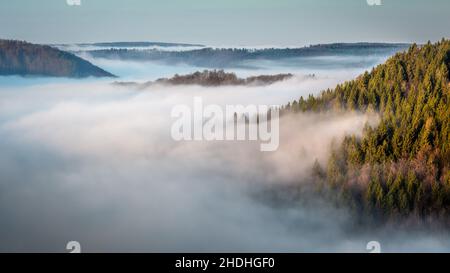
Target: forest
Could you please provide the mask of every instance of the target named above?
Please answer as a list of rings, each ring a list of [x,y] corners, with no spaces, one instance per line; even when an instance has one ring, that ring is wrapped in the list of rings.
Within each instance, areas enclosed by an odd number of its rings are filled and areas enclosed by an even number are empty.
[[[202,71],[198,71],[190,74],[182,75],[175,74],[172,78],[160,78],[154,81],[149,81],[141,84],[134,82],[115,82],[114,84],[121,86],[126,86],[137,87],[142,89],[156,84],[179,85],[196,85],[208,87],[229,86],[259,86],[268,85],[293,78],[293,74],[286,74],[264,75],[252,76],[245,78],[240,78],[234,73],[226,72],[223,70],[206,70]]]
[[[112,74],[94,65],[89,62],[78,57],[71,53],[65,52],[49,46],[33,44],[21,41],[9,40],[0,40],[0,75],[44,76],[80,78],[87,77],[115,77]]]
[[[385,223],[400,219],[408,223],[431,223],[437,221],[450,226],[450,109],[449,105],[450,87],[450,41],[443,39],[435,44],[413,45],[406,51],[395,55],[386,62],[361,75],[357,79],[340,84],[336,88],[323,91],[320,96],[311,96],[294,101],[283,107],[282,113],[321,112],[338,112],[351,111],[365,113],[377,113],[381,119],[377,126],[366,124],[362,137],[352,135],[348,136],[340,143],[334,143],[326,167],[321,165],[316,161],[312,171],[314,181],[321,192],[329,194],[330,198],[351,207],[359,215],[370,216],[369,219]]]

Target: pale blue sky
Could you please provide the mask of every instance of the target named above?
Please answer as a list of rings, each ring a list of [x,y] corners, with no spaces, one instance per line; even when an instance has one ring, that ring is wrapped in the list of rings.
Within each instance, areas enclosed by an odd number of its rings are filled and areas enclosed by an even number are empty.
[[[154,41],[200,43],[211,45],[259,45],[290,46],[332,42],[376,41],[397,42],[422,42],[450,36],[450,0],[382,0],[383,6],[369,6],[366,0],[133,0],[82,0],[82,6],[68,6],[65,0],[0,0],[0,38],[22,39],[34,42],[47,43],[97,42],[108,41]]]

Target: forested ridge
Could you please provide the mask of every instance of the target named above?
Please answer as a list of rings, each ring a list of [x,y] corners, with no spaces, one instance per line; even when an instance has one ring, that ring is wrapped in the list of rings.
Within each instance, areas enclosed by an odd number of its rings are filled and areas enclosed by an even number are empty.
[[[140,50],[132,49],[116,48],[85,51],[90,55],[97,58],[128,60],[139,61],[158,61],[170,64],[177,64],[182,63],[212,69],[221,68],[240,67],[249,65],[247,62],[264,60],[275,61],[285,60],[291,58],[308,58],[322,56],[380,56],[391,55],[396,52],[409,48],[407,44],[362,43],[361,43],[338,43],[334,44],[325,44],[296,48],[270,48],[260,49],[238,48],[213,48],[207,47],[199,49],[176,51],[152,50]]]
[[[33,44],[21,41],[9,40],[0,40],[0,75],[18,75],[27,76],[32,75],[41,76],[70,77],[79,78],[92,76],[95,77],[112,77],[115,76],[94,65],[89,62],[78,57],[71,53],[65,52],[49,46]]]
[[[140,84],[135,82],[117,82],[114,84],[121,86],[129,86],[141,88],[145,88],[157,84],[180,85],[197,85],[210,87],[227,86],[259,86],[268,85],[292,78],[294,74],[286,74],[264,75],[252,76],[245,78],[240,78],[234,73],[225,72],[224,70],[205,70],[201,72],[199,71],[190,74],[182,75],[175,74],[172,78],[161,78],[154,81],[151,81]]]
[[[443,40],[435,44],[429,43],[423,46],[413,45],[407,51],[394,55],[384,64],[378,66],[354,80],[338,85],[335,89],[323,91],[319,97],[311,96],[294,101],[283,108],[282,112],[331,111],[345,111],[372,112],[380,114],[380,123],[373,127],[366,125],[362,137],[347,136],[342,143],[333,146],[331,155],[325,167],[316,162],[313,168],[314,181],[323,189],[330,189],[334,197],[350,206],[356,211],[383,221],[394,219],[409,219],[423,221],[438,219],[450,225],[450,109],[449,105],[450,87],[450,40]]]

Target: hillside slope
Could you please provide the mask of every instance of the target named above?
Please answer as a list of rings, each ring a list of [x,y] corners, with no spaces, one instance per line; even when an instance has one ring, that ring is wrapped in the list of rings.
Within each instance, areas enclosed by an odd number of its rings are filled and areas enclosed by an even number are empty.
[[[0,75],[19,75],[26,76],[30,75],[43,76],[66,77],[78,78],[89,77],[113,77],[115,76],[94,65],[70,53],[58,50],[49,46],[39,45],[29,43],[20,41],[4,40],[0,40]]]
[[[403,218],[414,219],[442,219],[450,225],[450,84],[450,40],[443,40],[435,44],[429,43],[420,47],[414,44],[407,52],[396,54],[385,63],[362,75],[355,80],[339,85],[333,90],[324,91],[319,97],[301,98],[283,109],[288,112],[321,111],[342,111],[379,112],[381,117],[380,123],[374,128],[367,125],[362,138],[350,136],[334,148],[325,170],[317,163],[314,167],[314,174],[316,181],[337,193],[339,197],[358,211],[382,220]]]

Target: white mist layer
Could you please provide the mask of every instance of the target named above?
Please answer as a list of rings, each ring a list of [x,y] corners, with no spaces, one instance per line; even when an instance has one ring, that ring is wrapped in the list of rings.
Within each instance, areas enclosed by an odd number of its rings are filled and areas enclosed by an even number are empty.
[[[360,134],[366,122],[376,123],[376,117],[357,114],[327,115],[307,114],[283,117],[281,121],[280,144],[278,151],[271,153],[261,153],[257,142],[176,142],[170,138],[171,117],[169,112],[175,104],[192,105],[194,96],[201,96],[205,104],[281,104],[318,91],[344,79],[345,71],[312,79],[301,76],[266,87],[233,87],[205,88],[194,86],[163,87],[158,86],[142,91],[116,87],[102,81],[73,82],[2,87],[0,94],[0,217],[0,251],[65,251],[66,242],[74,240],[80,242],[84,251],[98,252],[133,251],[158,252],[250,251],[257,252],[364,251],[368,241],[379,240],[384,251],[444,251],[450,249],[444,238],[399,230],[393,231],[383,230],[351,233],[351,218],[346,210],[333,208],[324,200],[318,200],[315,207],[302,206],[301,202],[287,206],[277,206],[262,198],[255,198],[255,194],[273,187],[302,182],[307,179],[312,165],[316,159],[325,165],[329,154],[329,147],[334,138],[337,142],[347,134]]]
[[[389,56],[376,55],[360,56],[332,56],[284,58],[277,60],[246,60],[236,63],[237,67],[228,67],[223,69],[229,72],[233,72],[242,77],[255,76],[265,74],[291,73],[296,75],[303,76],[314,74],[320,78],[328,78],[337,80],[328,87],[333,87],[338,83],[344,79],[352,79],[358,75],[363,71],[384,62]],[[79,52],[78,55],[94,64],[126,81],[129,80],[145,81],[159,79],[157,78],[171,77],[175,74],[186,74],[207,69],[211,70],[213,68],[189,65],[184,63],[174,64],[161,61],[140,61],[113,59],[97,58],[92,57],[88,52]]]

